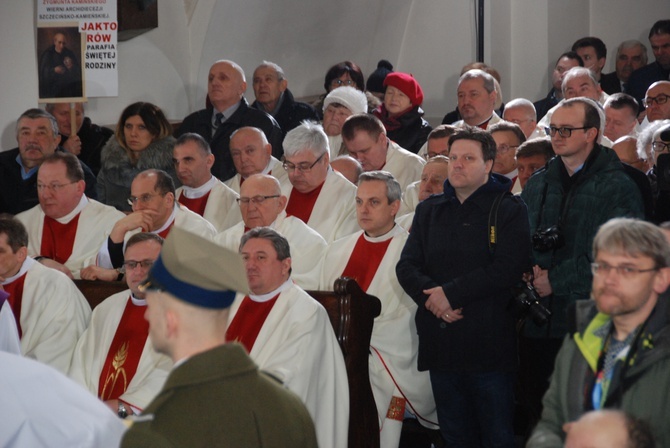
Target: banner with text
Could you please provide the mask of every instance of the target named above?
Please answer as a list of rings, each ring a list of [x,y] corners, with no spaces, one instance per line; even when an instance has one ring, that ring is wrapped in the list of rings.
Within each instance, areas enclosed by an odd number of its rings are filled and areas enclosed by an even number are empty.
[[[40,91],[40,99],[50,101],[70,101],[78,97],[109,97],[118,95],[117,48],[117,0],[37,0],[37,49]]]

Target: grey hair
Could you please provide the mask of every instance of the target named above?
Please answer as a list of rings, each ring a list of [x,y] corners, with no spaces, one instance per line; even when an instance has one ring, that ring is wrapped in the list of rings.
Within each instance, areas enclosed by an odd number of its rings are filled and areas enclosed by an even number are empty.
[[[269,61],[263,60],[261,64],[254,70],[254,72],[260,68],[267,67],[267,68],[271,68],[276,72],[278,81],[281,81],[286,79],[285,73],[283,69],[277,64],[273,62]]]
[[[248,231],[242,236],[239,248],[239,252],[241,252],[243,247],[249,240],[254,238],[265,239],[270,242],[277,253],[277,259],[281,261],[291,257],[289,244],[287,239],[275,230],[269,227],[258,227]]]
[[[651,144],[653,140],[653,137],[657,130],[667,125],[670,125],[670,119],[665,119],[651,122],[638,134],[636,147],[638,156],[642,159],[646,161],[654,159],[651,153]]]
[[[486,72],[482,70],[478,69],[467,70],[459,79],[458,82],[459,87],[463,81],[473,79],[482,79],[483,81],[485,90],[490,94],[491,92],[496,91],[496,82],[494,77]]]
[[[594,86],[594,87],[598,87],[599,84],[595,77],[594,73],[589,69],[585,67],[571,67],[565,74],[562,82],[561,89],[564,95],[567,83],[574,78],[585,76],[588,76]]]
[[[619,54],[625,49],[633,48],[638,47],[642,48],[642,64],[647,65],[648,60],[647,47],[641,42],[637,40],[626,40],[619,45],[617,49],[616,58],[618,59]]]
[[[31,108],[22,113],[18,119],[16,123],[16,135],[18,138],[19,128],[19,124],[21,120],[25,118],[31,119],[47,118],[50,122],[53,136],[55,137],[59,135],[59,129],[58,124],[54,116],[48,112],[44,110],[37,108]]]
[[[297,127],[288,132],[283,142],[283,147],[285,156],[289,157],[303,151],[311,151],[315,156],[319,157],[323,154],[329,152],[328,138],[320,124],[311,121],[305,120]]]
[[[517,98],[508,102],[505,106],[505,110],[509,109],[518,108],[522,109],[530,115],[532,115],[533,119],[537,118],[536,110],[533,103],[527,99],[523,98]]]
[[[358,185],[360,186],[362,182],[375,181],[381,181],[385,183],[386,187],[386,195],[389,204],[402,198],[402,191],[400,185],[391,173],[379,170],[381,171],[370,171],[362,173],[359,177]]]
[[[638,219],[630,218],[614,218],[602,225],[595,236],[593,244],[593,254],[594,260],[600,250],[617,254],[625,254],[631,256],[646,256],[653,260],[656,268],[664,268],[670,266],[670,244],[658,226]]]

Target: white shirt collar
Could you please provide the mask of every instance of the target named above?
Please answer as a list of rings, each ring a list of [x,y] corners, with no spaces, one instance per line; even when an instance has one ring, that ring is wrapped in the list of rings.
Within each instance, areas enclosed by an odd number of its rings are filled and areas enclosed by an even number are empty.
[[[55,220],[61,224],[66,224],[70,222],[74,217],[78,215],[89,202],[86,196],[83,194],[78,204],[71,212],[64,216]]]
[[[211,189],[215,186],[217,182],[217,178],[216,179],[213,175],[206,183],[201,186],[196,188],[192,188],[184,185],[183,187],[182,193],[186,198],[193,199],[201,198],[211,191]]]
[[[274,290],[268,293],[260,295],[248,294],[250,299],[256,302],[266,302],[270,300],[277,295],[289,288],[293,285],[293,281],[289,278],[282,284]]]
[[[364,237],[366,241],[373,243],[377,243],[384,242],[404,232],[404,229],[395,222],[393,228],[388,232],[383,235],[376,237],[372,237],[363,232]]]
[[[27,257],[23,263],[18,273],[13,276],[7,278],[0,284],[6,285],[11,283],[26,273],[29,269],[33,267],[36,262],[32,257]]]
[[[173,210],[170,216],[166,221],[162,227],[153,231],[152,233],[157,234],[161,233],[162,232],[168,228],[173,222],[175,218],[176,212],[178,206],[176,202],[173,208]]]

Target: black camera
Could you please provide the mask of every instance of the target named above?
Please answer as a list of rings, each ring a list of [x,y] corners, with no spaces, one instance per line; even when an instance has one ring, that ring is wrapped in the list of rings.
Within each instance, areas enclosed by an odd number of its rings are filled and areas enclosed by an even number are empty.
[[[565,243],[564,237],[559,227],[557,226],[553,226],[543,230],[537,230],[532,237],[532,243],[533,249],[539,252],[547,252],[562,247]]]
[[[553,313],[540,303],[540,296],[532,285],[530,285],[525,282],[520,282],[518,285],[512,288],[512,294],[517,307],[520,309],[522,317],[530,316],[535,324],[538,326],[544,326]]]

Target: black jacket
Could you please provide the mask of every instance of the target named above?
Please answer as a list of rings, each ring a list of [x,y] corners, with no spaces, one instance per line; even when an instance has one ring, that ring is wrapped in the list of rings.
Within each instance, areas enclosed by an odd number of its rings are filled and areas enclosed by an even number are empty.
[[[242,127],[249,126],[257,127],[263,131],[272,147],[272,155],[279,159],[283,156],[283,149],[282,145],[283,135],[277,121],[266,113],[250,107],[245,98],[241,98],[239,107],[232,116],[227,119],[216,131],[212,136],[212,109],[204,109],[193,113],[186,117],[180,127],[175,133],[175,138],[189,132],[200,134],[210,144],[212,152],[215,156],[215,162],[210,172],[224,182],[234,176],[236,172],[230,153],[229,146],[230,137],[234,131]]]
[[[16,158],[19,153],[19,147],[0,153],[0,213],[8,213],[14,215],[31,208],[35,206],[39,203],[37,192],[37,172],[33,174],[30,178],[23,180],[21,174],[21,166],[17,163]],[[84,172],[86,187],[85,193],[88,198],[97,199],[96,186],[96,177],[88,166],[80,160],[80,163]],[[59,147],[55,151],[65,151]]]
[[[85,117],[82,125],[77,134],[81,142],[81,151],[78,158],[86,164],[97,177],[100,168],[100,160],[102,149],[108,140],[113,136],[114,132],[110,129],[93,124],[90,118]],[[61,135],[61,146],[69,137]]]
[[[396,127],[391,127],[387,125],[389,118],[384,116],[388,114],[382,106],[381,106],[374,111],[374,115],[381,119],[385,126],[387,131],[387,137],[403,148],[415,154],[421,149],[432,129],[428,122],[423,118],[424,112],[418,105],[407,112],[397,117]]]
[[[533,103],[536,110],[537,123],[541,120],[551,108],[557,105],[559,101],[555,95],[554,89],[552,88],[544,99],[539,100]]]
[[[396,268],[398,280],[404,289],[419,306],[415,317],[419,338],[418,370],[437,370],[463,372],[514,371],[517,366],[515,319],[510,303],[510,288],[520,281],[530,262],[530,235],[526,206],[518,196],[507,195],[500,204],[497,215],[497,241],[494,251],[490,251],[488,236],[489,215],[494,201],[500,194],[509,191],[511,180],[494,173],[487,183],[477,190],[461,204],[447,179],[443,194],[431,196],[417,206],[411,232]],[[424,308],[427,296],[422,291],[440,285],[454,310],[462,307],[463,319],[449,325]]]
[[[634,71],[631,75],[626,86],[626,93],[636,98],[640,103],[645,96],[646,92],[650,85],[659,80],[669,80],[670,70],[665,70],[656,61]]]
[[[284,92],[281,105],[277,113],[273,116],[279,125],[285,138],[286,133],[300,125],[303,120],[320,121],[314,108],[310,105],[306,103],[296,101],[288,88]],[[264,112],[264,110],[258,101],[254,101],[251,107]]]
[[[608,74],[601,74],[600,85],[603,91],[610,95],[621,92],[622,90],[620,81],[615,72],[612,72]]]

